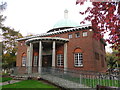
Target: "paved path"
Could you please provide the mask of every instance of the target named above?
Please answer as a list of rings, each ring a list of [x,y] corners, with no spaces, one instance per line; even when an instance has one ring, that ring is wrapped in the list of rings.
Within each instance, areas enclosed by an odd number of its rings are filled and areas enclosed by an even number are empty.
[[[52,75],[46,74],[48,75],[42,75],[42,78],[56,84],[56,85],[66,88],[91,88],[89,87],[84,85],[71,81],[70,81],[66,79],[60,78]]]
[[[3,85],[11,84],[14,83],[22,81],[20,80],[10,80],[10,83],[8,81],[0,83],[0,86]]]

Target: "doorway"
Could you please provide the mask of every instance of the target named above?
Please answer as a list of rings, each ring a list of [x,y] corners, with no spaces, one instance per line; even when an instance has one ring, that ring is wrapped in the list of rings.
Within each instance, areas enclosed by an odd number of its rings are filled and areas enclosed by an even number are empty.
[[[52,67],[52,55],[43,55],[42,58],[42,67]]]

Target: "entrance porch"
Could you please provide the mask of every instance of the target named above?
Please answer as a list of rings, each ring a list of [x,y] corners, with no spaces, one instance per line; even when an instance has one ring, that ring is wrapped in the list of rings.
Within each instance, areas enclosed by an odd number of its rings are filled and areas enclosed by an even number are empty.
[[[47,68],[50,67],[55,68],[57,66],[56,63],[56,55],[57,47],[62,46],[64,47],[64,51],[62,52],[64,52],[63,56],[64,54],[64,58],[63,60],[64,64],[63,67],[65,71],[67,68],[67,45],[68,39],[56,37],[39,37],[41,38],[36,38],[30,39],[26,41],[27,49],[27,59],[26,66],[27,70],[26,73],[39,73],[40,75],[41,71],[42,66],[43,67]]]

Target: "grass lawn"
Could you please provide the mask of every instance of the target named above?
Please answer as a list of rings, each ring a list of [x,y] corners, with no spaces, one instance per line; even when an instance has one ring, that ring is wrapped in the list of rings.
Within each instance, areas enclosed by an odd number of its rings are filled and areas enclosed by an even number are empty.
[[[10,77],[0,77],[0,82],[3,82],[8,81],[13,79]]]
[[[54,88],[59,90],[60,89],[52,85],[46,84],[40,81],[34,80],[26,80],[12,84],[7,85],[3,85],[2,88]]]

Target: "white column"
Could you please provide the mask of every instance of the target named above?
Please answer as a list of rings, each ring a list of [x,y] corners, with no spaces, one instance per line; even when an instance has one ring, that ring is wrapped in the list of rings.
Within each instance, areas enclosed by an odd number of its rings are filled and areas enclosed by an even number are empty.
[[[30,70],[28,69],[30,65],[29,63],[30,61],[30,46],[27,46],[27,59],[26,64],[27,72]]]
[[[67,43],[65,43],[64,46],[64,70],[67,70]]]
[[[42,74],[41,73],[42,65],[42,42],[40,40],[39,45],[39,58],[38,69],[38,73]]]
[[[29,53],[28,57],[29,55],[28,67],[28,73],[32,73],[32,65],[33,53],[33,45],[34,44],[30,43],[29,51],[30,49]]]
[[[55,41],[53,41],[53,45],[52,58],[52,67],[55,67]]]

